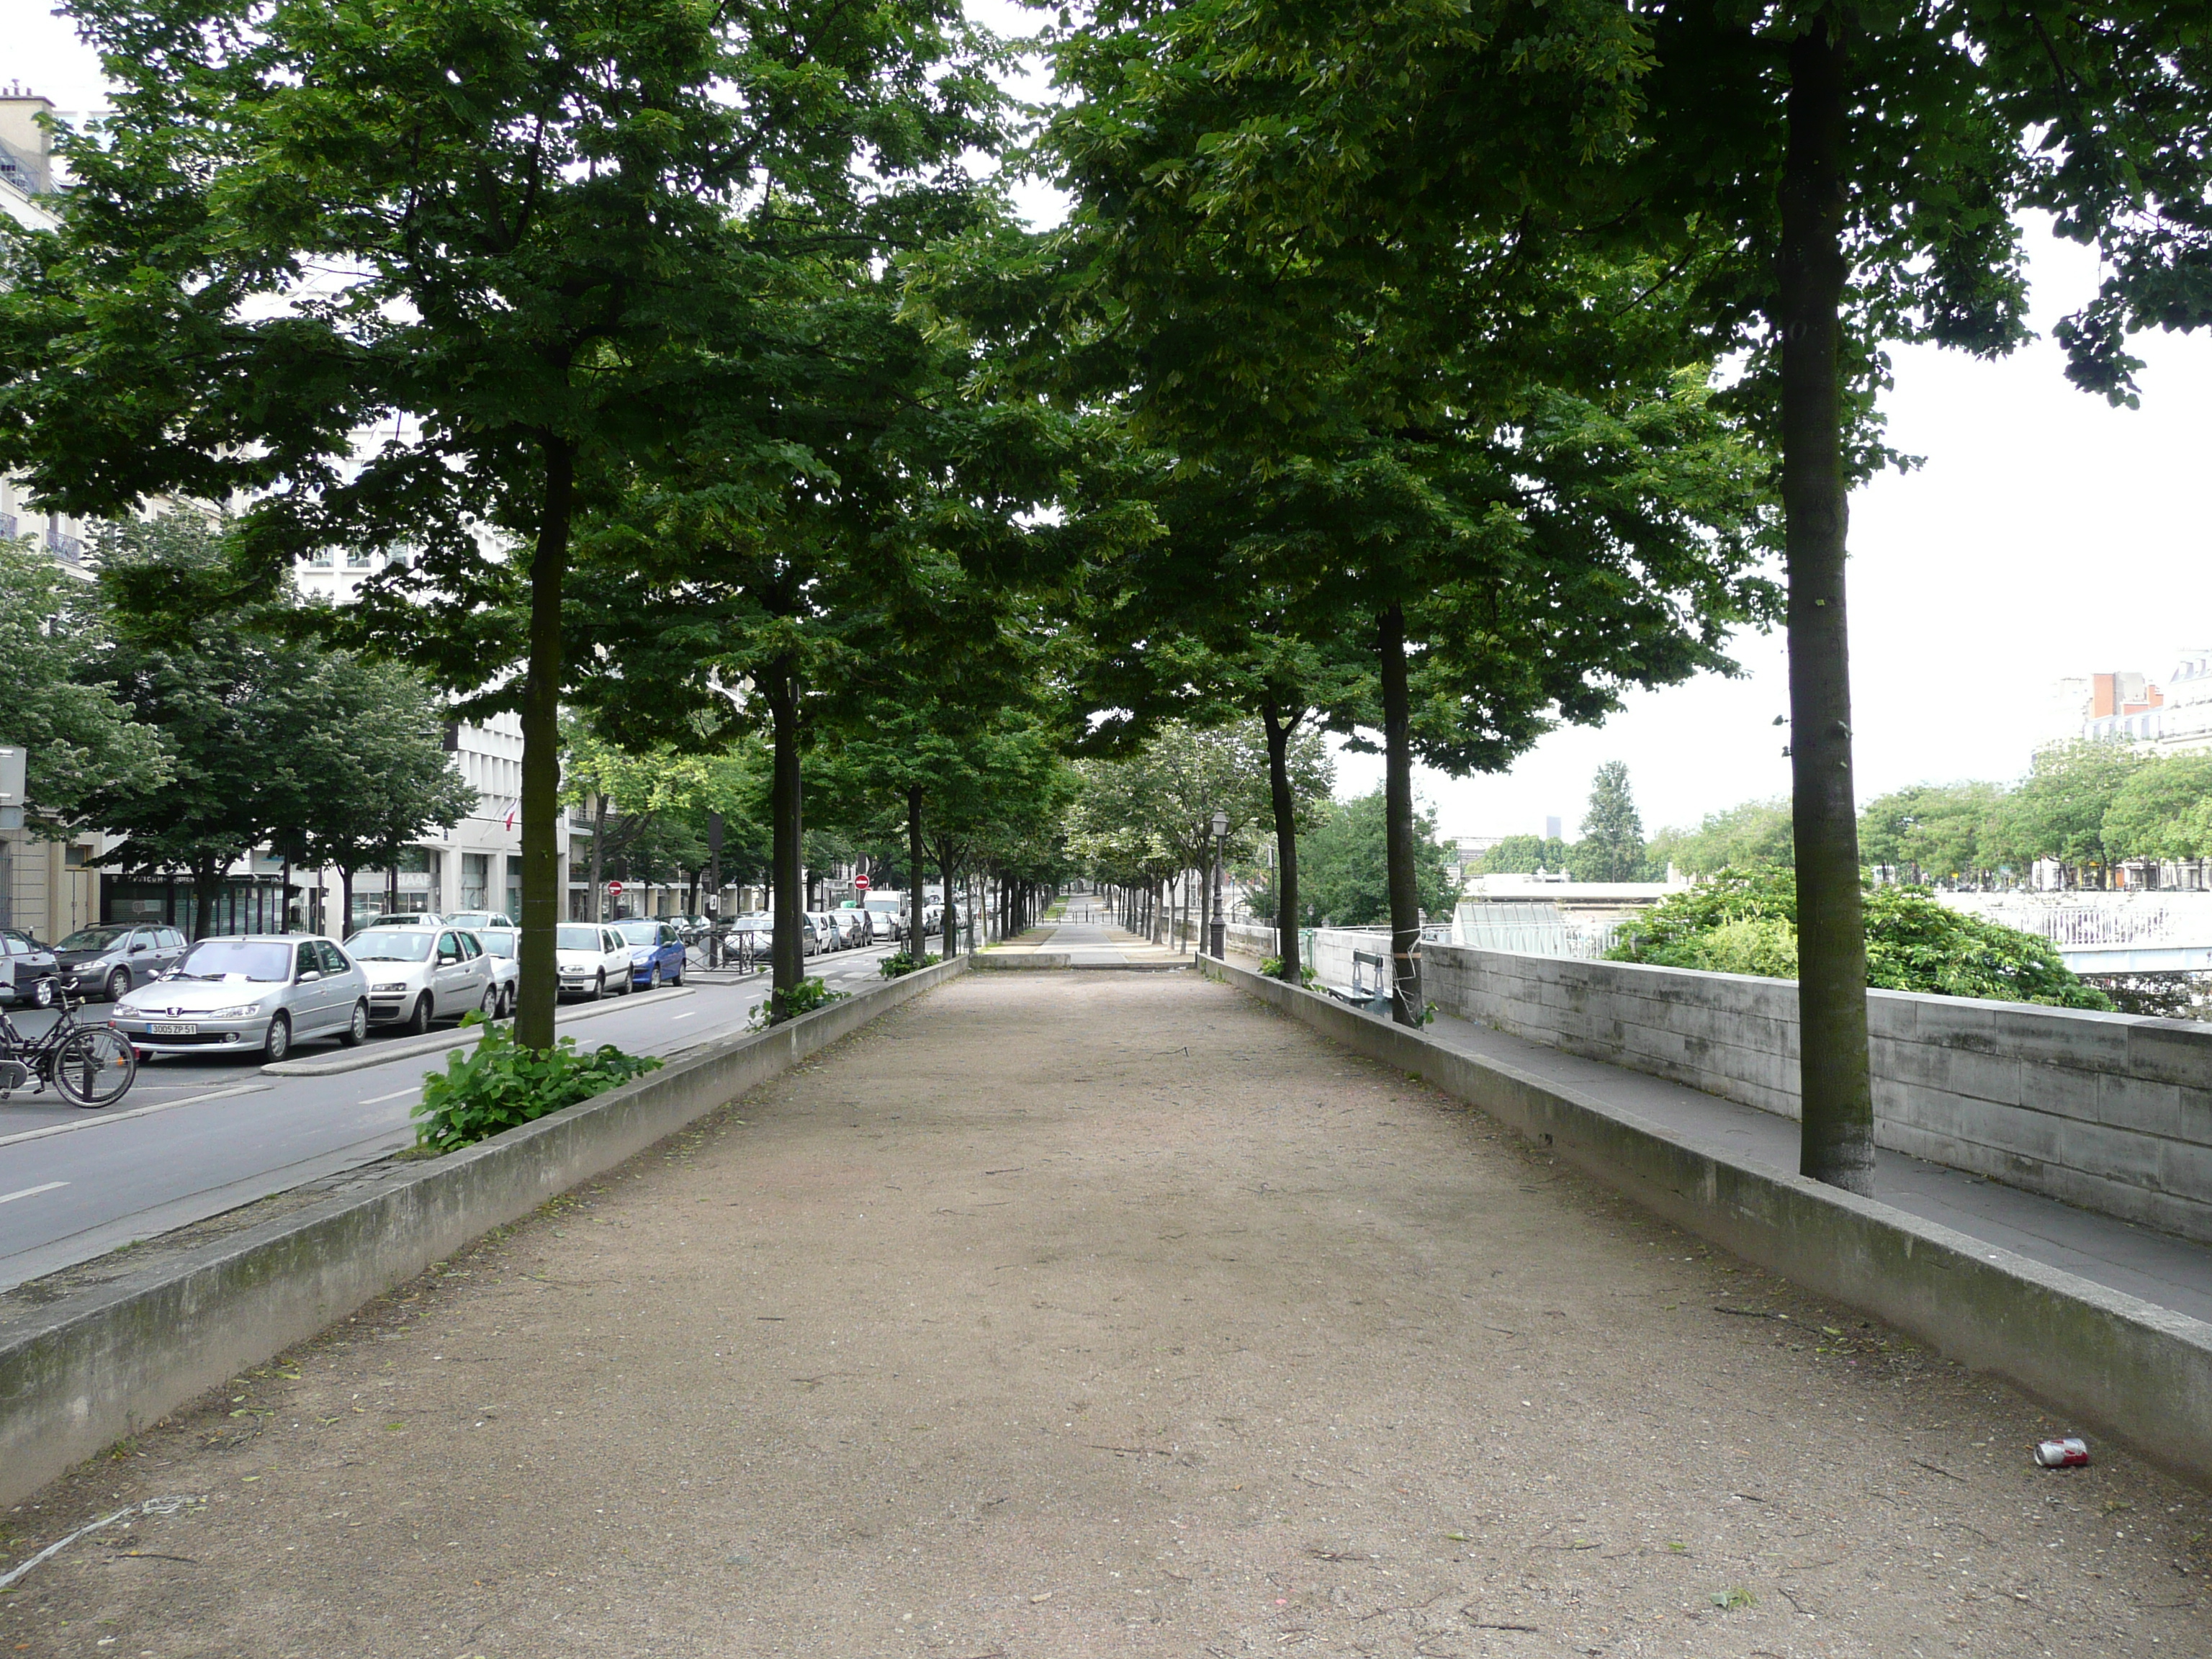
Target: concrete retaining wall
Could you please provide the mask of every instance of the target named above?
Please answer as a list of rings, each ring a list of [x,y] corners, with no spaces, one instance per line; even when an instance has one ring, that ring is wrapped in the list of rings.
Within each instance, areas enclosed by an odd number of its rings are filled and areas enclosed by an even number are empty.
[[[1739,1164],[1681,1145],[1662,1131],[1571,1090],[1437,1044],[1415,1033],[1237,967],[1207,961],[1200,967],[1361,1054],[1410,1073],[1486,1111],[1656,1212],[1807,1287],[1878,1316],[1962,1362],[2001,1376],[2198,1481],[2212,1482],[2212,1326],[2124,1295],[1899,1211],[1795,1176]]]
[[[403,1166],[371,1186],[229,1237],[53,1308],[0,1335],[0,1504],[24,1498],[70,1466],[250,1366],[306,1338],[498,1226],[526,1216],[547,1200],[605,1171],[907,1000],[968,969],[957,957],[762,1033],[728,1040],[605,1094],[436,1161]]]
[[[1868,1012],[1879,1144],[2088,1208],[2198,1239],[2212,1240],[2212,1025],[1905,993],[1871,991]],[[1536,1042],[1655,1075],[1792,1118],[1799,1115],[1797,995],[1795,982],[1623,963],[1531,956],[1431,944],[1424,946],[1425,994],[1442,1009]]]

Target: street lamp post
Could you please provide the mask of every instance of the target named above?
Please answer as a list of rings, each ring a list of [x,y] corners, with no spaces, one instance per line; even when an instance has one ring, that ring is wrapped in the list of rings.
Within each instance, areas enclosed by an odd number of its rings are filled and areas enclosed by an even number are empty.
[[[1225,960],[1225,917],[1223,906],[1223,867],[1225,862],[1225,839],[1229,824],[1226,812],[1217,810],[1212,816],[1212,825],[1215,843],[1215,854],[1212,896],[1211,952],[1218,960]]]

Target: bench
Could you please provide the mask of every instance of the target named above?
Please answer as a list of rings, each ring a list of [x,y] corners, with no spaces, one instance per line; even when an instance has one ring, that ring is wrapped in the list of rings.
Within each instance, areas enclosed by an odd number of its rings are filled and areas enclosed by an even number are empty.
[[[1377,1017],[1387,1017],[1391,1012],[1393,994],[1389,958],[1381,954],[1356,951],[1352,953],[1353,970],[1352,983],[1348,987],[1327,985],[1322,988],[1329,996]],[[1371,975],[1362,971],[1372,969]]]

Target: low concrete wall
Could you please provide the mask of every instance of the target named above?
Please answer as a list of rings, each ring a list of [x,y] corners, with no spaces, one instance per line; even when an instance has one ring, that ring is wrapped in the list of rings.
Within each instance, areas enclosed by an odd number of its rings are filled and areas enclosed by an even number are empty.
[[[1448,1049],[1413,1032],[1237,967],[1206,961],[1200,968],[1349,1047],[1474,1104],[1660,1215],[1809,1289],[1875,1314],[1966,1364],[2001,1376],[2199,1481],[2212,1481],[2212,1326],[2075,1277],[1884,1205],[1784,1172],[1767,1170],[1700,1152],[1592,1098],[1500,1064]]]
[[[499,1225],[523,1218],[548,1199],[599,1175],[899,1005],[967,969],[968,958],[957,957],[762,1033],[731,1039],[605,1094],[438,1160],[403,1167],[363,1192],[336,1198],[231,1237],[53,1308],[0,1335],[0,1504],[23,1498],[74,1463],[331,1322]]]
[[[2212,1025],[1899,992],[1869,993],[1870,1050],[1879,1144],[2108,1214],[2203,1240],[2212,1240]],[[1547,1045],[1664,1078],[1789,1117],[1800,1115],[1797,993],[1795,982],[1607,962],[1541,957],[1430,944],[1424,947],[1425,994],[1442,1009]]]

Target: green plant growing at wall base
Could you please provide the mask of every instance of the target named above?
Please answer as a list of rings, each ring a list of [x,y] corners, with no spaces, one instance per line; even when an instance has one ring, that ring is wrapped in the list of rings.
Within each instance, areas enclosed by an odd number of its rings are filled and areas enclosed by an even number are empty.
[[[552,1049],[540,1050],[518,1045],[506,1028],[486,1025],[477,1045],[449,1053],[446,1072],[426,1074],[422,1099],[413,1109],[418,1146],[446,1153],[599,1095],[662,1066],[658,1058],[630,1055],[609,1044],[586,1054],[578,1049],[573,1038],[562,1037]],[[482,1023],[480,1015],[471,1014],[462,1024]]]
[[[789,991],[776,991],[756,1008],[748,1024],[751,1030],[763,1031],[848,998],[849,994],[830,991],[822,979],[807,977]]]
[[[883,958],[879,963],[879,974],[884,980],[891,980],[939,963],[941,959],[936,953],[927,953],[920,957],[902,951]]]

